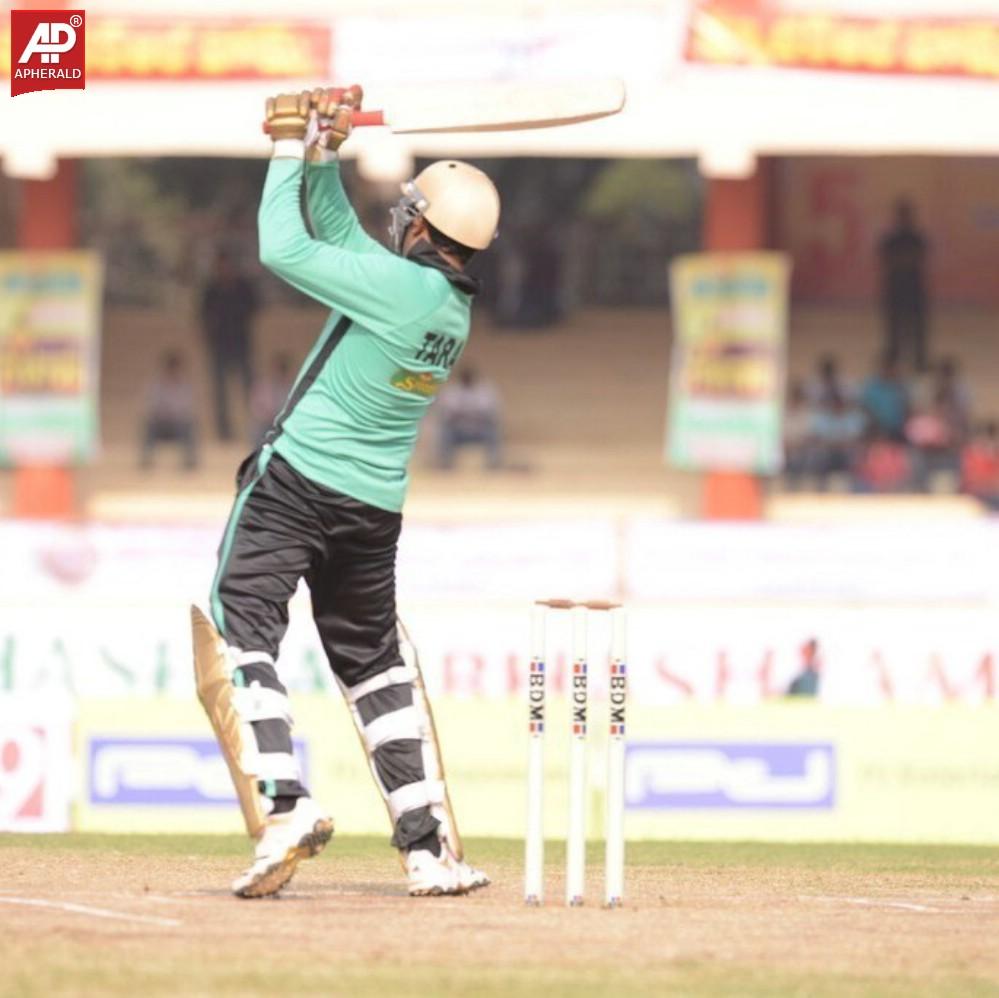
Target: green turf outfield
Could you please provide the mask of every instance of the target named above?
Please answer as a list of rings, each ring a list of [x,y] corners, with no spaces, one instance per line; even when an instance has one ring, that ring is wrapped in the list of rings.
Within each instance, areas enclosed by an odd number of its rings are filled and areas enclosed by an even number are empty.
[[[629,845],[628,906],[620,912],[599,909],[600,850],[591,847],[589,878],[594,905],[571,911],[559,905],[561,846],[553,842],[547,850],[549,903],[539,911],[520,904],[521,842],[477,839],[467,843],[470,857],[494,876],[494,886],[465,899],[406,898],[396,859],[383,839],[338,837],[320,859],[304,865],[286,895],[276,900],[237,902],[225,888],[246,860],[247,844],[242,838],[207,836],[0,836],[0,995],[474,995],[863,995],[999,995],[999,849],[884,845],[637,843]]]

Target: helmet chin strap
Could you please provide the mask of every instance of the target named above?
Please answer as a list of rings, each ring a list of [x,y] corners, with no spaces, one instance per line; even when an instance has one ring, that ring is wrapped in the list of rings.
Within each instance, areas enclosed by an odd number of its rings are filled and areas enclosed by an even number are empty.
[[[441,255],[440,250],[432,241],[425,237],[421,236],[413,241],[409,247],[403,254],[407,258],[423,253],[429,252]]]

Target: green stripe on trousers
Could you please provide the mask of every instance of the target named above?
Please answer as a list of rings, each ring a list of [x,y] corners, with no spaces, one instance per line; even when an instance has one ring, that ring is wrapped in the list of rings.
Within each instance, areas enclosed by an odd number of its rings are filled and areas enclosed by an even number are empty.
[[[224,636],[225,623],[224,612],[219,592],[219,586],[229,558],[241,514],[252,490],[264,474],[272,454],[272,448],[268,445],[261,449],[253,479],[237,494],[224,535],[217,568],[211,587],[210,599],[212,616],[219,634]]]

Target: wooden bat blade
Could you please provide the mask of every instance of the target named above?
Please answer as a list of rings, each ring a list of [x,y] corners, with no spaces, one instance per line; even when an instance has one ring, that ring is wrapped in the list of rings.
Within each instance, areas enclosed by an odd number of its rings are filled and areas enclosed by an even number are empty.
[[[544,83],[486,84],[431,92],[429,88],[385,102],[384,120],[393,132],[403,134],[434,132],[480,132],[545,128],[583,122],[612,115],[621,111],[625,102],[625,87],[619,79],[555,84]]]

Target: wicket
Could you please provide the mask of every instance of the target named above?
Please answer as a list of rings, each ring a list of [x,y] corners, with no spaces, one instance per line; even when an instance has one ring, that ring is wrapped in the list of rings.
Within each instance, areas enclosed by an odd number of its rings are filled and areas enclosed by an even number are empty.
[[[576,602],[565,599],[536,600],[532,616],[531,656],[528,690],[529,712],[528,721],[529,735],[527,825],[525,853],[525,902],[533,907],[543,903],[544,847],[543,793],[544,785],[544,741],[546,713],[546,635],[548,614],[552,610],[569,610],[571,617],[572,680],[571,685],[571,726],[566,881],[566,905],[582,906],[585,893],[586,805],[587,789],[586,760],[588,716],[588,662],[587,629],[589,612],[608,612],[611,625],[606,801],[605,906],[618,908],[624,901],[624,834],[623,825],[626,692],[627,683],[625,613],[620,604],[598,600]]]

